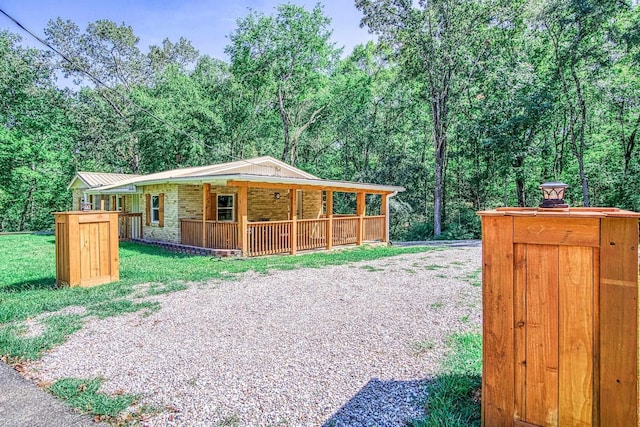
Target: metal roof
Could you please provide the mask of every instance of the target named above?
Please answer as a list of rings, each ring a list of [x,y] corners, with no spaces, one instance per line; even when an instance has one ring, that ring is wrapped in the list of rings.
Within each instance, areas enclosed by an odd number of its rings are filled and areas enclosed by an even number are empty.
[[[97,172],[91,172],[79,171],[69,184],[68,189],[72,186],[76,179],[80,179],[89,189],[121,182],[125,180],[134,178],[140,176],[133,174],[107,173]]]
[[[406,191],[404,187],[344,181],[334,181],[321,179],[269,156],[248,159],[216,165],[203,166],[178,169],[134,177],[92,188],[91,194],[110,191],[124,187],[158,184],[173,183],[191,184],[214,183],[218,185],[225,185],[229,181],[257,182],[331,188],[358,189],[386,192]]]

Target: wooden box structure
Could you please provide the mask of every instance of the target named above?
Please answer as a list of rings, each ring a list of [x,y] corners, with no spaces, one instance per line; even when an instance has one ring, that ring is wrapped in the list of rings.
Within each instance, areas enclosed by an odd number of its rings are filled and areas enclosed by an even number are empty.
[[[612,208],[533,209],[525,208],[502,208],[478,213],[482,218],[483,278],[483,345],[482,420],[485,427],[584,426],[638,426],[638,220],[639,214]]]
[[[58,285],[87,287],[119,280],[118,229],[118,212],[96,211],[75,211],[69,212],[55,213],[56,274],[56,280]]]

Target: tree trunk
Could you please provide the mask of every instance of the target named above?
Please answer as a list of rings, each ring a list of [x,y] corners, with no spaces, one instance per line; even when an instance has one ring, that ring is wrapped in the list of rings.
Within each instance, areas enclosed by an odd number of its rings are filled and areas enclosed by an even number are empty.
[[[434,131],[435,157],[435,177],[434,200],[434,237],[439,237],[442,233],[442,223],[444,208],[444,196],[446,159],[447,149],[447,105],[448,97],[446,91],[447,86],[444,85],[445,89],[441,92],[432,90],[431,102]]]
[[[21,215],[21,217],[19,227],[19,231],[25,231],[25,225],[27,213],[29,212],[29,208],[31,203],[32,203],[32,197],[36,184],[35,180],[29,189]]]
[[[515,177],[516,188],[517,202],[519,207],[526,207],[525,181],[525,176],[523,168],[524,164],[524,158],[521,156],[517,156],[514,161]]]
[[[279,111],[283,125],[284,139],[284,143],[283,152],[281,158],[283,162],[289,161],[292,162],[291,155],[290,137],[289,130],[289,119],[286,111],[284,107],[284,94],[281,87],[279,87],[277,97],[278,95],[278,103]]]

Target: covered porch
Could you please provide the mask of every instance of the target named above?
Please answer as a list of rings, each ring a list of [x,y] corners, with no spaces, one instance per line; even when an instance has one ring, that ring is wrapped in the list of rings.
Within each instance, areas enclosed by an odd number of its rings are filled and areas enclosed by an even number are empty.
[[[236,251],[243,256],[257,256],[287,253],[294,254],[300,251],[331,248],[343,245],[360,245],[364,242],[388,242],[388,197],[393,193],[381,190],[308,186],[288,186],[284,184],[232,181],[228,181],[227,188],[235,195],[234,213],[227,216],[218,214],[216,194],[212,192],[211,184],[202,184],[202,211],[201,218],[179,217],[180,244],[204,248]],[[355,212],[347,214],[334,214],[334,196],[337,192],[355,194]],[[265,206],[265,194],[273,197],[274,203],[281,206],[286,202],[285,219],[275,211],[271,216]],[[366,198],[368,194],[380,195],[379,209],[377,204],[373,213],[370,205],[368,216]],[[314,210],[312,215],[303,208],[302,199],[303,195],[313,200]],[[256,211],[261,212],[262,218],[256,216]],[[256,197],[258,191],[262,196]]]

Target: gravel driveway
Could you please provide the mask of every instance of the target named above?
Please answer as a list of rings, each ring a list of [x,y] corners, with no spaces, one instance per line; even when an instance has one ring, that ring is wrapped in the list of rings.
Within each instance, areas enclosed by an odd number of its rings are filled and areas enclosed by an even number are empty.
[[[324,268],[273,272],[267,275],[247,273],[235,280],[192,285],[186,290],[148,298],[161,303],[161,310],[147,317],[137,313],[104,319],[91,318],[83,329],[36,363],[36,375],[45,382],[64,377],[104,377],[103,391],[134,393],[142,396],[142,402],[162,410],[143,424],[151,426],[321,426],[401,426],[408,420],[423,415],[424,385],[437,372],[445,351],[445,338],[454,332],[480,329],[481,313],[479,278],[481,259],[480,247],[447,249]]]

